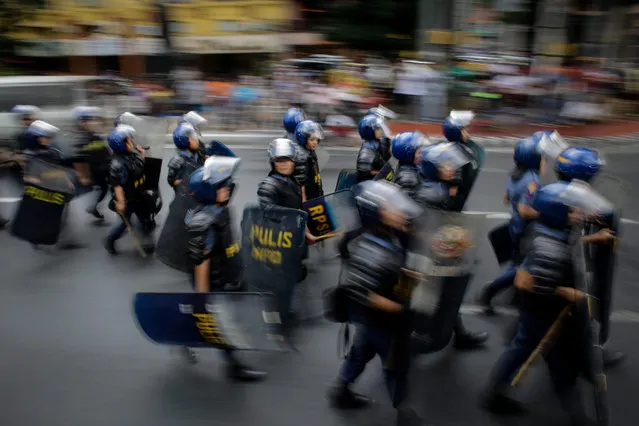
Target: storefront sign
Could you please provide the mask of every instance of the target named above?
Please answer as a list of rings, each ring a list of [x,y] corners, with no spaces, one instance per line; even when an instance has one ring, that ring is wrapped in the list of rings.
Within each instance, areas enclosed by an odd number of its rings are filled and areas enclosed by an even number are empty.
[[[208,37],[173,37],[172,42],[176,51],[185,53],[200,54],[243,53],[272,53],[284,51],[286,47],[278,35],[270,35],[250,36],[230,36]]]

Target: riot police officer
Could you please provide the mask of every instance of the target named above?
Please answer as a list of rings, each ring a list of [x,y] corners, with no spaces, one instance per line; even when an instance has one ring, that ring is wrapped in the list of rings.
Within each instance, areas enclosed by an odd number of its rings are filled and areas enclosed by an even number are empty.
[[[459,204],[456,198],[459,194],[460,176],[464,173],[460,171],[468,164],[468,159],[453,143],[443,143],[424,147],[421,151],[420,174],[423,180],[420,186],[413,191],[414,201],[427,208],[454,211]],[[454,335],[455,348],[459,350],[467,350],[474,349],[484,344],[488,338],[488,333],[484,332],[472,333],[465,329],[461,316],[458,312],[452,312],[453,306],[460,305],[466,289],[470,276],[466,276],[451,278],[454,283],[443,285],[452,288],[460,289],[449,294],[448,299],[440,301],[440,309],[446,310],[446,317],[455,317],[454,326],[452,321],[439,329],[431,329],[426,333],[417,326],[415,338],[419,353],[428,353],[443,349]]]
[[[374,107],[369,109],[367,114],[372,114],[377,116],[386,121],[388,120],[397,118],[396,114],[392,111],[380,105],[378,107]],[[389,132],[388,136],[387,134],[382,135],[380,142],[380,150],[382,157],[385,161],[389,161],[391,154],[391,145],[392,143]]]
[[[372,179],[377,175],[384,165],[387,159],[384,156],[381,143],[382,139],[390,137],[390,131],[386,126],[383,119],[373,114],[370,114],[362,118],[358,125],[359,134],[363,142],[358,154],[356,167],[357,173],[357,183]]]
[[[26,128],[22,139],[25,158],[27,162],[32,157],[41,159],[48,162],[61,165],[65,162],[62,152],[54,141],[54,139],[59,132],[58,128],[50,124],[40,120],[35,120]]]
[[[290,140],[295,140],[295,131],[297,126],[300,122],[304,121],[304,115],[299,109],[295,108],[288,109],[283,118],[283,126],[287,134],[284,137]]]
[[[530,247],[516,273],[515,284],[521,293],[519,324],[515,338],[496,364],[489,381],[487,393],[483,400],[484,407],[496,413],[517,413],[523,410],[520,404],[508,396],[510,382],[519,368],[528,358],[567,305],[585,299],[585,294],[575,288],[571,243],[572,208],[561,198],[569,183],[557,182],[540,188],[535,195],[531,206],[537,213]],[[583,324],[578,323],[574,317],[568,316],[562,323],[560,332],[544,355],[554,387],[564,407],[571,416],[574,426],[588,424],[578,391],[577,376],[586,369],[585,346]]]
[[[263,208],[271,206],[277,206],[295,209],[302,209],[302,188],[294,177],[296,152],[293,144],[289,139],[279,138],[271,142],[268,149],[269,161],[271,166],[271,170],[266,178],[259,184],[257,192],[259,205]]]
[[[173,133],[173,140],[178,152],[169,162],[168,167],[167,181],[170,186],[174,188],[190,176],[191,172],[204,164],[204,159],[199,152],[200,148],[200,143],[197,132],[191,125],[182,125],[177,127]]]
[[[356,243],[352,254],[346,262],[344,278],[340,285],[345,287],[350,296],[349,316],[358,328],[350,351],[342,367],[335,387],[330,390],[329,399],[334,406],[341,409],[366,407],[370,402],[367,398],[352,391],[350,387],[361,374],[368,363],[377,355],[381,358],[385,382],[394,408],[398,409],[398,424],[415,424],[416,416],[406,405],[410,353],[409,346],[412,317],[409,307],[410,291],[397,287],[406,256],[405,249],[397,236],[398,233],[409,232],[412,220],[420,216],[423,210],[395,186],[385,181],[369,181],[355,188],[357,201],[365,230],[362,236]]]
[[[112,189],[113,197],[110,203],[109,207],[121,216],[121,222],[112,229],[105,242],[105,249],[112,254],[116,254],[115,242],[123,235],[133,214],[135,214],[141,226],[142,235],[147,240],[142,248],[149,253],[154,249],[153,244],[149,241],[153,226],[150,213],[150,209],[146,202],[143,186],[145,178],[144,172],[145,152],[141,146],[135,144],[136,131],[133,127],[126,125],[119,125],[108,136],[109,146],[114,154],[109,171],[109,178]]]
[[[25,138],[25,132],[33,122],[37,120],[37,116],[40,110],[39,108],[29,105],[17,105],[12,108],[11,112],[19,123],[21,130],[16,136],[16,143],[15,148],[20,151],[26,149],[27,142]]]
[[[398,160],[399,167],[396,173],[393,177],[393,182],[399,186],[412,198],[414,198],[422,183],[418,165],[421,163],[421,154],[422,148],[430,144],[426,136],[419,132],[405,132],[394,136],[391,146],[392,155]]]
[[[317,156],[315,150],[324,137],[323,130],[319,124],[309,120],[299,122],[295,130],[296,152],[296,164],[295,177],[298,181],[302,189],[302,196],[304,201],[323,196],[324,194]]]
[[[233,175],[240,163],[240,158],[212,156],[204,164],[191,175],[189,189],[198,206],[188,212],[185,222],[189,241],[188,246],[189,256],[194,266],[193,273],[193,283],[195,291],[205,293],[224,290],[229,282],[234,279],[234,267],[229,260],[229,245],[236,243],[232,238],[232,228],[231,217],[228,206],[234,189]],[[228,363],[228,374],[230,378],[242,381],[255,381],[265,378],[266,373],[249,368],[238,360],[233,348],[225,347],[224,354]]]
[[[58,147],[54,140],[59,131],[57,127],[43,121],[37,120],[31,123],[24,133],[22,141],[24,150],[23,152],[27,163],[32,159],[36,159],[64,167],[68,165],[69,161],[64,157],[62,152]],[[81,248],[83,246],[78,243],[75,237],[66,225],[68,221],[69,210],[66,206],[62,218],[61,226],[66,229],[67,236],[65,242],[59,243],[59,248],[64,250]],[[70,175],[68,183],[70,188],[74,188],[76,177]],[[32,245],[34,249],[39,249],[39,245]],[[25,175],[25,180],[30,178]]]
[[[199,155],[203,158],[207,157],[206,147],[202,139],[201,127],[209,121],[194,111],[190,111],[182,116],[178,123],[178,127],[185,125],[189,125],[194,128],[197,134],[200,144],[198,149]]]
[[[540,146],[540,138],[536,136],[530,136],[519,141],[515,146],[513,156],[515,167],[512,172],[504,196],[504,202],[511,205],[512,211],[508,228],[513,249],[512,259],[513,263],[496,279],[481,292],[480,303],[488,315],[494,313],[491,303],[494,296],[513,285],[517,263],[521,262],[520,243],[525,233],[527,225],[534,214],[530,207],[535,193],[540,184],[540,175],[544,160]]]
[[[452,211],[462,211],[478,176],[483,160],[484,150],[473,142],[467,129],[474,117],[473,112],[451,111],[449,117],[444,121],[443,128],[443,133],[447,140],[455,145],[454,147],[468,157],[469,161],[467,166],[460,170],[461,174],[455,178],[460,182],[457,186],[455,197],[451,200],[452,204],[449,206]]]
[[[100,203],[106,196],[108,192],[108,171],[111,157],[111,153],[102,136],[98,134],[100,124],[99,120],[103,119],[103,114],[101,108],[84,106],[73,109],[73,113],[76,124],[76,142],[74,147],[76,152],[74,159],[74,166],[80,174],[80,183],[84,185],[91,184],[98,187],[99,191],[95,204],[87,208],[87,213],[93,215],[96,219],[103,220],[104,216],[97,210]]]
[[[588,225],[584,230],[591,234],[583,236],[583,242],[593,246],[591,261],[595,263],[595,296],[599,299],[601,322],[605,332],[601,334],[601,345],[607,344],[610,310],[611,291],[614,263],[606,264],[597,264],[603,260],[610,250],[614,250],[613,242],[616,237],[610,227],[615,218],[615,212],[609,212],[602,220],[606,225],[593,234],[593,225]],[[569,147],[560,152],[554,167],[555,174],[560,182],[569,182],[576,179],[589,184],[599,174],[604,165],[603,161],[595,151],[586,148],[576,147]],[[607,367],[615,366],[625,360],[625,353],[603,349],[604,361]],[[544,132],[548,138],[550,132]]]

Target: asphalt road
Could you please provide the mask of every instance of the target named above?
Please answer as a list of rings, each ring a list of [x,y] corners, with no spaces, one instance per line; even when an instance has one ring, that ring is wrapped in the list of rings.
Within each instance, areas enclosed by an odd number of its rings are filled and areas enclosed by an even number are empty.
[[[390,425],[394,417],[384,390],[378,362],[372,362],[356,388],[375,397],[379,404],[370,410],[359,413],[338,413],[329,408],[324,397],[341,364],[337,354],[337,327],[322,320],[307,328],[299,345],[300,353],[246,354],[245,359],[271,373],[267,381],[259,384],[232,384],[224,378],[220,357],[213,350],[200,350],[201,362],[195,367],[186,366],[167,348],[152,344],[140,334],[131,315],[132,296],[138,291],[189,291],[187,279],[154,259],[140,260],[129,237],[125,236],[119,246],[124,254],[111,258],[101,246],[109,228],[95,226],[84,212],[90,194],[71,203],[76,235],[89,246],[81,251],[49,253],[35,252],[28,244],[12,238],[7,231],[0,233],[0,245],[2,278],[0,286],[2,351],[0,357],[0,424],[61,426],[88,425],[249,425],[258,424],[267,426]],[[417,359],[412,375],[414,391],[411,398],[418,412],[433,426],[477,425],[561,425],[565,418],[553,394],[543,366],[536,366],[521,386],[519,397],[530,405],[531,413],[522,419],[498,419],[479,410],[476,402],[492,366],[502,350],[501,332],[509,317],[483,318],[474,307],[474,298],[482,284],[500,272],[486,240],[481,245],[482,260],[464,306],[466,326],[473,330],[489,330],[492,337],[486,350],[460,354],[448,349],[440,354]],[[613,426],[632,424],[639,415],[634,395],[639,369],[632,356],[639,323],[639,287],[633,282],[637,271],[632,253],[638,250],[639,205],[634,200],[627,204],[618,270],[612,346],[631,354],[626,364],[608,375]],[[497,148],[492,151],[467,206],[470,211],[488,213],[487,230],[505,220],[507,209],[500,200],[511,163],[510,155]],[[254,201],[257,184],[267,172],[265,146],[233,146],[243,160],[238,177],[239,184],[233,204],[238,218],[243,205]],[[335,283],[340,265],[329,257],[335,249],[327,243],[324,254],[313,248],[311,273],[305,285],[311,311],[318,312],[320,290]],[[322,173],[325,189],[334,188],[339,170],[354,166],[355,152],[351,149],[329,149],[330,160]],[[637,154],[609,155],[609,168],[632,183],[637,177]],[[9,217],[21,190],[5,180],[0,187],[0,212]],[[174,151],[155,146],[149,155],[162,155],[167,163]],[[172,197],[169,187],[163,182],[164,214]],[[108,223],[115,224],[116,216],[108,212]],[[639,198],[635,188],[630,198]]]

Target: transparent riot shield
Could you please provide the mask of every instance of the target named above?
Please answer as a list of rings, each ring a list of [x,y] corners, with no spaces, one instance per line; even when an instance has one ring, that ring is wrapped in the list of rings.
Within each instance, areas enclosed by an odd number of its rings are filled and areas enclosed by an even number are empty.
[[[282,351],[284,339],[270,319],[267,307],[272,296],[259,293],[137,293],[134,299],[134,315],[143,334],[158,344],[206,348],[225,348],[229,347],[239,350]]]
[[[303,206],[303,210],[308,214],[308,228],[313,235],[324,240],[357,229],[361,226],[360,217],[355,199],[355,195],[349,190],[344,190],[306,201]]]
[[[421,323],[415,325],[420,334],[428,336],[431,348],[419,352],[426,352],[444,347],[451,338],[456,320],[470,280],[474,272],[477,259],[477,240],[485,235],[485,216],[468,214],[428,209],[418,222],[417,231],[413,237],[406,264],[407,269],[419,272],[423,278],[417,282],[411,298],[411,306],[419,315]]]
[[[549,134],[540,135],[539,149],[541,149],[543,156],[543,166],[540,175],[540,180],[543,185],[557,181],[557,179],[555,172],[555,165],[557,161],[560,161],[559,157],[562,152],[570,146],[557,131]]]
[[[75,188],[75,174],[73,170],[32,157],[26,165],[24,180],[24,193],[13,222],[11,232],[13,236],[33,244],[52,245],[56,244],[60,235],[64,209],[73,196]]]
[[[584,344],[583,351],[578,352],[584,354],[585,358],[586,376],[590,378],[593,392],[593,401],[596,424],[600,426],[609,426],[609,411],[607,389],[607,380],[603,358],[603,347],[600,343],[604,326],[597,318],[601,312],[596,296],[592,296],[577,304],[576,314],[582,327],[583,337],[580,341]],[[588,249],[581,237],[585,230],[583,225],[576,225],[574,230],[577,237],[573,246],[573,264],[575,284],[576,288],[587,294],[592,295],[597,292],[597,285],[593,279],[593,275],[590,271]]]
[[[138,119],[131,120],[131,124],[135,129],[137,134],[135,143],[146,146],[155,144],[159,142],[162,144],[169,132],[169,127],[167,121],[161,118],[144,117],[146,118],[135,117]]]
[[[618,240],[622,237],[620,224],[621,220],[621,209],[617,208],[618,204],[623,205],[628,196],[629,185],[625,184],[623,180],[611,177],[609,181],[606,176],[601,176],[597,179],[601,188],[607,191],[605,195],[597,191],[595,187],[580,181],[573,181],[562,195],[564,201],[580,213],[581,224],[583,235],[594,235],[603,230],[610,230],[615,237],[614,241],[587,244],[584,250],[586,268],[590,273],[589,277],[591,286],[588,291],[596,298],[594,317],[600,322],[599,341],[602,345],[608,340],[610,325],[610,316],[612,309],[613,290],[616,267]]]

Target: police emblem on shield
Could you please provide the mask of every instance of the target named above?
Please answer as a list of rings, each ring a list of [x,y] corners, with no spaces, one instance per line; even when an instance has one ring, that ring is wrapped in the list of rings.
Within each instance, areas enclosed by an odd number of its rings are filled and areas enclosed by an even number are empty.
[[[431,239],[431,249],[434,254],[443,259],[456,259],[462,257],[466,251],[473,246],[470,232],[461,226],[446,225],[439,228]]]

